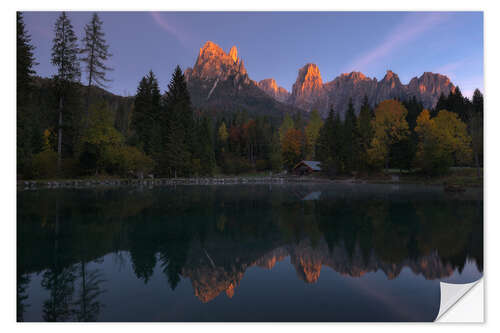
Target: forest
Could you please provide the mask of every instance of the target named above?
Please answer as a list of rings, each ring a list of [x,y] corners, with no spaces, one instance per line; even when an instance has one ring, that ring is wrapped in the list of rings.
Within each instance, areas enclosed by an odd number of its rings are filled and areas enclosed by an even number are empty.
[[[17,12],[17,179],[44,179],[94,177],[189,177],[246,174],[260,172],[280,173],[291,170],[301,160],[320,160],[323,175],[330,177],[372,174],[389,169],[409,170],[428,176],[444,175],[453,167],[475,167],[480,178],[483,161],[483,95],[477,88],[471,99],[463,96],[458,86],[447,96],[441,95],[435,108],[427,111],[415,97],[405,100],[384,100],[372,109],[366,100],[358,111],[350,101],[345,114],[332,109],[324,120],[316,109],[308,113],[285,113],[280,123],[270,120],[269,116],[253,115],[244,110],[216,113],[193,107],[182,69],[177,65],[166,89],[162,90],[152,70],[140,79],[135,96],[122,99],[119,105],[104,89],[109,83],[107,61],[111,56],[103,29],[103,23],[95,12],[79,40],[67,15],[63,11],[55,23],[51,62],[57,71],[51,79],[42,79],[36,76],[34,50],[21,13]],[[123,112],[124,103],[129,105],[131,112]]]

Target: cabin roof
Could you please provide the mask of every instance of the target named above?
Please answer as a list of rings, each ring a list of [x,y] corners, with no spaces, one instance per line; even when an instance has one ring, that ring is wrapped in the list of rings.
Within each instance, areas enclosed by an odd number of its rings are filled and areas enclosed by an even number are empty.
[[[310,168],[314,171],[321,171],[320,162],[318,161],[308,161],[304,160],[300,162],[294,167],[294,169],[301,165],[302,164],[304,164]]]

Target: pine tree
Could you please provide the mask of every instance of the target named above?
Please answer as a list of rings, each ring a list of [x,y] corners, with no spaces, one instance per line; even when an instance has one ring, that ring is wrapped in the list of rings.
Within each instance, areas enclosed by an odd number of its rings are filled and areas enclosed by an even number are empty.
[[[31,37],[26,30],[22,14],[21,12],[16,12],[17,22],[17,46],[16,53],[17,59],[17,104],[18,106],[26,103],[26,99],[29,97],[29,93],[31,89],[33,77],[35,73],[32,66],[36,65],[35,58],[33,53],[34,47],[31,43]]]
[[[41,133],[39,133],[36,118],[36,114],[33,113],[30,106],[33,76],[35,72],[32,67],[36,64],[33,52],[34,47],[31,43],[31,38],[26,29],[21,11],[16,13],[17,23],[17,41],[16,58],[17,80],[17,98],[16,102],[17,110],[17,166],[19,171],[24,169],[24,163],[30,159],[32,154],[36,152],[41,145]],[[38,147],[34,147],[33,143],[38,141]]]
[[[357,159],[359,155],[358,142],[359,142],[358,137],[357,127],[356,125],[357,121],[353,105],[352,98],[350,98],[349,101],[348,108],[346,112],[343,127],[341,152],[345,167],[345,171],[350,172],[357,169]]]
[[[210,176],[214,174],[213,173],[215,166],[215,159],[213,139],[212,127],[210,119],[204,116],[199,123],[197,132],[198,140],[197,145],[197,150],[195,156],[200,162],[201,170],[201,174]]]
[[[112,69],[104,65],[104,63],[111,55],[108,51],[109,46],[106,43],[102,29],[102,22],[96,13],[94,13],[90,22],[85,27],[85,34],[82,39],[83,47],[80,51],[84,56],[81,59],[85,65],[85,70],[88,76],[86,99],[86,113],[87,121],[88,123],[90,101],[91,87],[94,84],[99,87],[105,87],[105,82],[110,82],[106,77],[106,72]]]
[[[152,71],[150,71],[147,76],[143,77],[139,84],[134,102],[134,111],[132,115],[132,127],[137,137],[138,145],[143,149],[146,154],[151,155],[161,150],[161,144],[160,129],[162,125],[168,126],[168,124],[162,124],[162,116],[160,106],[161,97],[157,79]]]
[[[470,118],[469,130],[471,135],[472,141],[472,147],[474,155],[474,161],[477,171],[477,175],[478,179],[481,176],[480,167],[483,163],[483,123],[484,125],[483,96],[482,94],[477,88],[474,92],[470,109],[472,110]]]
[[[373,114],[373,110],[369,105],[367,96],[365,95],[360,111],[357,122],[357,127],[359,135],[359,156],[360,170],[367,170],[369,165],[368,157],[367,152],[370,147],[370,144],[373,137],[373,130],[371,122],[374,116]]]
[[[164,121],[168,126],[162,128],[163,132],[162,137],[166,140],[162,143],[167,147],[163,155],[162,162],[164,168],[170,169],[170,175],[176,176],[182,174],[188,176],[192,174],[192,159],[195,148],[195,126],[190,97],[184,75],[178,65],[173,74],[166,93],[163,114]]]
[[[320,161],[322,172],[332,177],[341,171],[340,149],[341,145],[341,132],[342,126],[339,114],[334,112],[333,107],[329,112],[328,116],[320,130],[320,133],[316,145],[316,152],[317,160]]]
[[[62,12],[54,26],[55,36],[53,40],[51,63],[57,68],[57,72],[54,76],[55,81],[57,86],[59,103],[58,138],[58,170],[61,171],[62,145],[63,115],[63,110],[66,96],[71,93],[69,90],[74,89],[74,83],[80,80],[80,69],[77,55],[79,51],[77,44],[77,40],[71,23],[65,12]]]

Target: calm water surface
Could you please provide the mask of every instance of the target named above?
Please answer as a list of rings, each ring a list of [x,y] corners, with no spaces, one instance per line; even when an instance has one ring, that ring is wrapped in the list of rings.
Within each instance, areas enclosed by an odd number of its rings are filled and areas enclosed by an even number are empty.
[[[291,185],[234,185],[133,188],[17,191],[17,321],[433,321],[438,314],[440,300],[439,282],[464,283],[475,281],[483,275],[483,210],[482,189],[468,189],[464,194],[447,194],[439,187],[404,185]]]

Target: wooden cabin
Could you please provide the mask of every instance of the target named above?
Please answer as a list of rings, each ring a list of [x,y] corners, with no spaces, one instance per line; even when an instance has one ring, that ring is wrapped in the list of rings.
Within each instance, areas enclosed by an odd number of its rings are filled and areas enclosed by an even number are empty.
[[[299,175],[306,175],[320,172],[321,171],[320,162],[318,161],[306,161],[304,160],[300,162],[293,168],[293,173]]]

